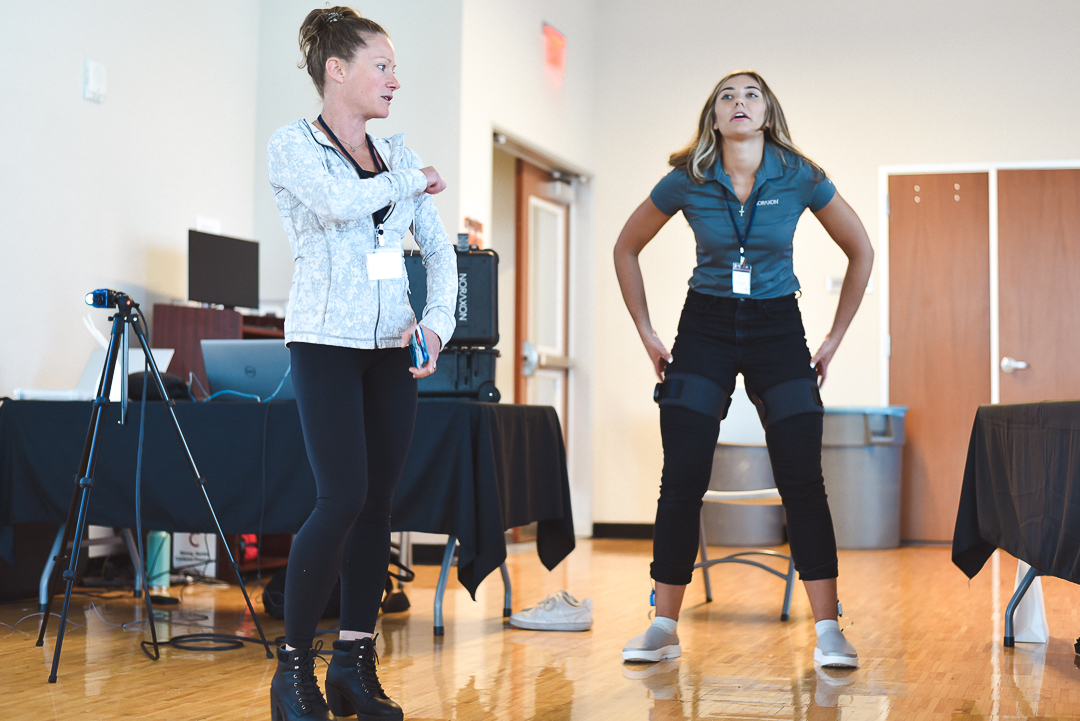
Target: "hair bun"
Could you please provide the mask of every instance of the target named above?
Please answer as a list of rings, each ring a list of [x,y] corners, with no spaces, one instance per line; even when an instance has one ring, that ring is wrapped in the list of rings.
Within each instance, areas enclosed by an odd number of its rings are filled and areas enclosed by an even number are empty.
[[[331,57],[338,57],[347,60],[351,59],[359,49],[367,46],[367,38],[373,35],[387,35],[384,29],[376,23],[363,17],[356,11],[345,5],[314,9],[306,17],[299,31],[299,43],[303,58],[297,65],[302,68],[306,67],[320,95],[322,96],[326,61]]]

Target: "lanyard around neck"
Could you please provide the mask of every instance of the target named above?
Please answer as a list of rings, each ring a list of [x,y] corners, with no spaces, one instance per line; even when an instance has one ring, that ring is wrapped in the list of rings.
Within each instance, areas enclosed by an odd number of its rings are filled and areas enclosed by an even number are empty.
[[[745,264],[745,245],[751,231],[756,211],[756,200],[761,191],[763,186],[759,186],[757,190],[753,192],[747,201],[751,206],[751,211],[744,230],[740,232],[730,200],[729,195],[735,194],[722,185],[724,189],[724,194],[725,202],[736,238],[739,245],[740,261],[741,266]],[[740,209],[740,215],[744,212]]]
[[[345,148],[344,144],[339,140],[320,115],[317,120],[321,126],[329,136],[339,147],[356,169],[361,178],[370,176],[370,171],[365,171]],[[374,150],[370,135],[366,135],[365,139],[371,158],[376,169],[375,174],[383,172],[386,170]]]
[[[346,149],[319,114],[318,122],[323,129],[344,154],[353,166],[361,179],[369,178],[386,171],[386,167],[381,162],[373,147],[373,143],[370,135],[366,135],[366,143],[376,171],[374,173],[364,170]],[[382,226],[388,216],[390,205],[373,212],[372,216],[379,242],[379,246],[383,244],[383,233]]]

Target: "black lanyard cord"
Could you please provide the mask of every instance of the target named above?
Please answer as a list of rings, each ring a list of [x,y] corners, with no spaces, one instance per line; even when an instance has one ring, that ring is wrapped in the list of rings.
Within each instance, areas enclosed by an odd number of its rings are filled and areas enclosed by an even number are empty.
[[[745,255],[745,246],[750,234],[755,216],[757,204],[756,199],[760,194],[763,186],[759,186],[756,192],[752,193],[750,197],[747,201],[751,206],[750,214],[745,227],[744,232],[740,233],[739,227],[730,201],[729,194],[735,195],[725,187],[721,186],[724,190],[725,205],[726,205],[736,238],[739,246],[740,258],[741,265]]]
[[[373,143],[370,135],[366,135],[366,142],[371,158],[376,169],[374,173],[363,169],[339,140],[320,115],[318,121],[320,125],[334,142],[341,149],[356,171],[361,179],[368,179],[387,170],[374,150]],[[373,222],[381,235],[381,226],[389,213],[390,206],[388,205],[372,213]]]
[[[320,115],[318,118],[319,123],[333,141],[344,151],[346,156],[358,172],[361,177],[365,178],[385,171],[386,169],[373,149],[373,144],[370,135],[366,135],[366,142],[371,158],[376,169],[375,173],[364,170],[357,162],[350,153],[347,152],[343,143],[339,140]]]

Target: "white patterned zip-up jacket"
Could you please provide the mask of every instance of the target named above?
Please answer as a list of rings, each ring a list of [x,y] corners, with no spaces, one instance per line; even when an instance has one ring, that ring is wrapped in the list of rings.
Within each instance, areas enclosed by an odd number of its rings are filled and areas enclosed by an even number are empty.
[[[391,205],[383,225],[383,248],[402,249],[402,238],[410,228],[420,248],[427,273],[427,299],[421,323],[439,336],[444,345],[455,329],[454,305],[457,291],[456,256],[430,195],[423,192],[427,185],[418,157],[403,144],[403,134],[372,141],[389,170],[370,179],[360,179],[354,168],[320,129],[303,119],[275,131],[268,146],[269,177],[295,262],[285,321],[285,340],[366,349],[400,347],[402,335],[416,320],[408,299],[408,279],[403,265],[400,279],[368,280],[366,255],[379,247],[372,212]]]

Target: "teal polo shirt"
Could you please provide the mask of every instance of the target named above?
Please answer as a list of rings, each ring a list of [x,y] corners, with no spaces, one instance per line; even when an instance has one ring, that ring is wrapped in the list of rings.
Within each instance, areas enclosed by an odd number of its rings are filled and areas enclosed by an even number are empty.
[[[657,184],[650,194],[651,200],[662,213],[671,216],[681,210],[694,232],[697,245],[697,265],[689,282],[691,288],[698,292],[736,298],[732,290],[732,264],[739,262],[739,243],[728,208],[729,203],[741,233],[745,233],[753,201],[753,221],[744,246],[747,265],[752,265],[751,298],[773,298],[794,294],[800,287],[792,265],[793,237],[798,220],[806,208],[816,212],[825,206],[836,193],[833,183],[801,157],[766,141],[763,160],[747,203],[743,206],[736,196],[730,178],[718,164],[705,172],[706,182],[700,185],[694,183],[685,170],[674,169]]]

